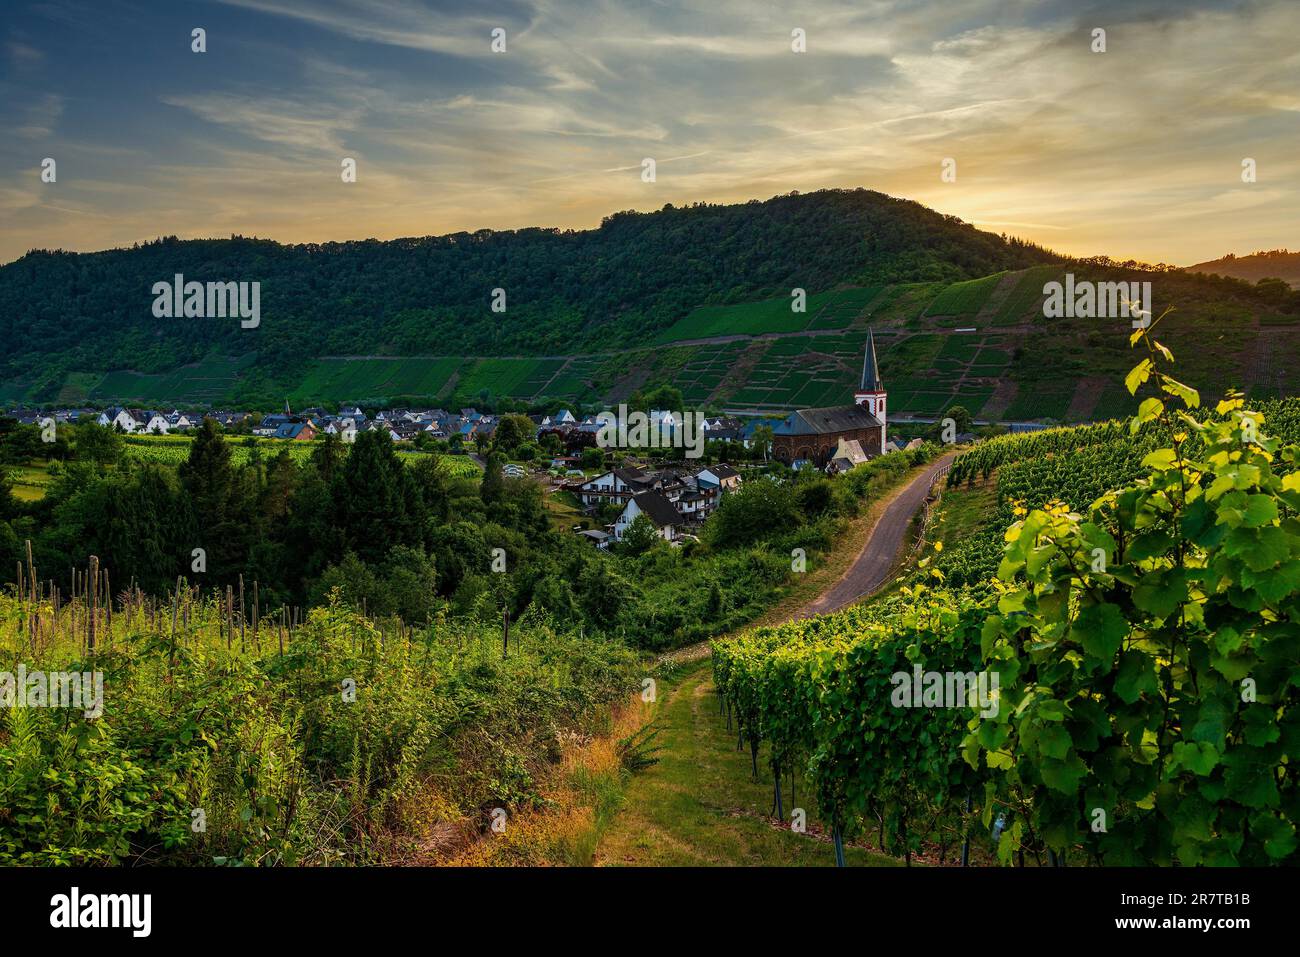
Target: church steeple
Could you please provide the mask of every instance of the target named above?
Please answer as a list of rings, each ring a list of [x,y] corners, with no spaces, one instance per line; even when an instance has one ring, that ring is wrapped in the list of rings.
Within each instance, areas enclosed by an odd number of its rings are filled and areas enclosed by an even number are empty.
[[[855,393],[854,401],[856,405],[866,408],[881,423],[880,438],[880,453],[884,453],[887,422],[886,402],[887,394],[879,373],[879,368],[875,348],[873,331],[869,329],[864,351],[864,359],[860,387]]]
[[[873,330],[869,329],[868,336],[864,352],[864,360],[860,388],[860,392],[884,392],[884,388],[879,376],[878,365],[874,342]]]

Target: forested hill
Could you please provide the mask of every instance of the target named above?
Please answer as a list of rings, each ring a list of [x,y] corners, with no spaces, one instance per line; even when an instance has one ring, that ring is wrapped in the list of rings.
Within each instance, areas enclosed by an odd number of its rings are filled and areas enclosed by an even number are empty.
[[[753,300],[803,287],[811,294],[839,285],[965,279],[1056,260],[1055,256],[1030,244],[1005,239],[911,202],[860,189],[824,191],[735,205],[706,205],[614,214],[590,231],[529,228],[406,239],[291,246],[249,238],[181,241],[169,238],[126,249],[86,254],[36,250],[0,268],[0,319],[9,348],[0,364],[0,378],[56,387],[70,374],[125,369],[156,373],[199,360],[215,350],[234,356],[255,354],[262,373],[273,375],[317,355],[539,355],[644,344],[699,305]],[[154,318],[152,286],[179,273],[187,280],[261,282],[261,323],[257,329],[241,329],[239,320]],[[492,290],[506,290],[506,312],[491,312]]]
[[[1227,255],[1221,258],[1187,267],[1188,271],[1215,274],[1254,281],[1270,278],[1280,279],[1295,287],[1300,286],[1300,252],[1292,252],[1285,249],[1258,252],[1244,256]]]

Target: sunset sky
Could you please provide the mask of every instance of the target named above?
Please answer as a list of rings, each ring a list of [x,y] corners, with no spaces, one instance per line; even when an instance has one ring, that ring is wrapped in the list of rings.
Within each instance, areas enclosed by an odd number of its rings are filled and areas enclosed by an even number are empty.
[[[917,201],[990,230],[1027,237],[1065,253],[1189,264],[1224,254],[1300,244],[1300,2],[904,2],[837,0],[786,3],[526,0],[228,0],[201,3],[130,0],[6,0],[0,40],[0,263],[36,247],[96,250],[173,234],[185,237],[256,235],[287,242],[382,238],[519,226],[591,227],[610,212],[700,201],[729,202],[829,187],[865,187]],[[339,179],[344,156],[359,162],[355,185]],[[206,29],[208,53],[190,52],[194,27]],[[1240,180],[1244,157],[1258,161],[1258,182]],[[57,160],[57,183],[41,183],[44,157]],[[1106,29],[1107,53],[1090,52],[1095,27]],[[807,31],[807,53],[791,52],[793,29]],[[657,161],[657,182],[640,180],[645,156]],[[946,156],[957,162],[957,182],[939,180]],[[491,31],[506,30],[506,53],[491,52]]]

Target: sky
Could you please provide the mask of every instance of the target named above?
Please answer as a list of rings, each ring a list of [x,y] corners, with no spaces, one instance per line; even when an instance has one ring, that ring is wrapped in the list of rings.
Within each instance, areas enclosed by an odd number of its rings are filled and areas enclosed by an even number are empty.
[[[284,242],[316,242],[539,226],[591,228],[613,211],[702,202],[734,202],[831,187],[864,187],[907,198],[992,231],[1028,238],[1061,252],[1186,265],[1231,253],[1300,245],[1300,2],[855,0],[579,2],[575,0],[5,0],[0,26],[0,263],[36,248],[99,250],[157,238],[254,235]],[[343,158],[356,160],[356,182],[342,182]],[[206,53],[191,50],[196,27],[205,30]],[[1241,181],[1246,158],[1255,160],[1256,182]],[[54,159],[54,183],[41,179],[44,159]],[[654,182],[642,179],[645,158],[655,159]],[[955,180],[943,181],[944,160],[955,161]],[[1105,31],[1105,52],[1093,52],[1097,29]],[[491,49],[497,29],[504,31],[505,52]],[[806,38],[804,53],[793,50],[796,29]]]

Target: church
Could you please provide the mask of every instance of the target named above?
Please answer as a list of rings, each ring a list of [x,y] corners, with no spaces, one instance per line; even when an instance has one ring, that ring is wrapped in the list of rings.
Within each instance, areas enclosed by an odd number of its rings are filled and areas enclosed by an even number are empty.
[[[884,453],[886,438],[886,391],[880,378],[873,335],[869,329],[865,347],[861,380],[852,405],[800,410],[792,413],[773,429],[772,455],[786,465],[807,461],[819,468],[850,458],[870,458]]]

